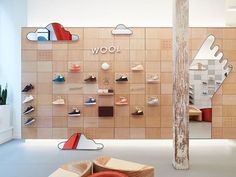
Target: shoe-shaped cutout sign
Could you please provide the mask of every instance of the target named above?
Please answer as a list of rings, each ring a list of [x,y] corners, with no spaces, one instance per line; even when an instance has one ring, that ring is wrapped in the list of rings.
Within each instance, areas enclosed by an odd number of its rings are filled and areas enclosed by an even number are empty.
[[[199,109],[211,109],[212,105],[212,98],[217,91],[223,83],[234,67],[224,58],[223,52],[219,51],[220,47],[215,44],[215,36],[209,35],[203,43],[190,65],[189,70],[190,93],[191,99],[191,104],[192,104]]]
[[[82,133],[76,133],[72,135],[67,141],[59,143],[58,146],[59,149],[64,150],[100,150],[104,148],[104,145],[100,143],[96,143],[94,140],[90,139],[89,139]]]
[[[52,23],[43,28],[36,28],[38,29],[34,32],[29,32],[27,35],[27,39],[31,41],[75,41],[79,40],[79,36],[74,34],[72,34],[64,28],[61,24],[57,23]]]

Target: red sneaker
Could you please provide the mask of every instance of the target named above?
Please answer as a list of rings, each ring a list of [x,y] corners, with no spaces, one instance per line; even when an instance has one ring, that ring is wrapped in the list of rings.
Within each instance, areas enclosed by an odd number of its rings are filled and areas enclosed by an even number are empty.
[[[70,71],[76,72],[80,71],[81,67],[79,65],[75,64],[73,64],[70,69]]]

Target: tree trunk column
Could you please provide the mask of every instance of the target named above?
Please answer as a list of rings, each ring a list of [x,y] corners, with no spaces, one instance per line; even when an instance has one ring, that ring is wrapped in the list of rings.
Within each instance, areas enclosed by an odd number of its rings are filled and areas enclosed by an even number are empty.
[[[179,169],[189,169],[189,113],[188,109],[189,103],[189,75],[188,52],[188,34],[189,0],[174,0],[173,9],[173,139],[174,151],[173,164],[174,168]]]

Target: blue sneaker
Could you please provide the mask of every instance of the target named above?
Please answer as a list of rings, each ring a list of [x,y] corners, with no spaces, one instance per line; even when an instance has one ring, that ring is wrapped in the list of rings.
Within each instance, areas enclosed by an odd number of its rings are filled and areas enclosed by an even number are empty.
[[[24,124],[26,126],[33,124],[36,120],[34,120],[36,119],[31,117],[29,118],[28,118]]]
[[[96,103],[96,99],[95,99],[91,97],[86,101],[83,103],[86,105],[95,105]]]
[[[54,80],[53,78],[53,82],[57,82],[60,83],[65,82],[65,77],[61,75],[58,75]]]

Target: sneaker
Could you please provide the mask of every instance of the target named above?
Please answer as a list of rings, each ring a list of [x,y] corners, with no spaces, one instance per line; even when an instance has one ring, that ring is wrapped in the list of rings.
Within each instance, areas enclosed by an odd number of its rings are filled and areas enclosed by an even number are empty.
[[[157,97],[151,97],[149,98],[148,99],[147,104],[150,105],[159,105],[159,101]]]
[[[154,75],[150,76],[150,78],[146,81],[149,83],[158,83],[159,81],[159,76],[157,75]]]
[[[142,110],[140,108],[136,108],[136,111],[132,113],[132,115],[137,116],[143,115],[144,114]]]
[[[65,103],[64,99],[60,98],[56,99],[58,100],[53,101],[53,104],[58,105],[64,105]]]
[[[83,103],[86,105],[95,105],[96,103],[96,99],[95,99],[92,97],[91,97],[86,101]]]
[[[116,105],[127,105],[128,103],[128,102],[127,98],[123,97],[121,97],[120,96],[119,101],[116,102]]]
[[[73,111],[68,113],[69,116],[71,117],[75,117],[80,116],[80,110],[76,108],[73,108]]]
[[[207,67],[201,63],[197,63],[195,64],[190,66],[189,70],[198,71],[203,71],[207,70]]]
[[[52,80],[54,81],[52,82],[61,83],[65,82],[65,77],[61,75],[59,75],[55,77],[56,78]]]
[[[143,65],[139,64],[140,65],[137,65],[131,68],[132,71],[140,71],[144,70],[144,69]]]
[[[27,119],[24,124],[26,126],[30,125],[36,121],[35,118],[30,117],[30,118]]]
[[[98,89],[98,94],[101,95],[113,95],[114,93],[113,89]]]
[[[80,71],[81,67],[79,65],[75,64],[74,64],[70,67],[70,71],[75,72],[76,72]]]
[[[22,104],[27,103],[33,100],[35,98],[31,95],[28,96],[27,95],[22,103],[24,103]]]
[[[87,78],[83,80],[86,82],[96,82],[96,77],[94,75],[91,75]]]
[[[117,81],[128,81],[128,79],[126,75],[122,75],[117,79],[115,80]]]
[[[28,106],[30,107],[27,107],[23,114],[27,114],[34,111],[34,107],[32,106]]]
[[[193,95],[195,94],[191,91],[193,90],[189,90],[189,94],[192,95]]]
[[[27,85],[26,85],[24,89],[23,88],[22,92],[28,92],[34,89],[34,86],[31,84]]]

